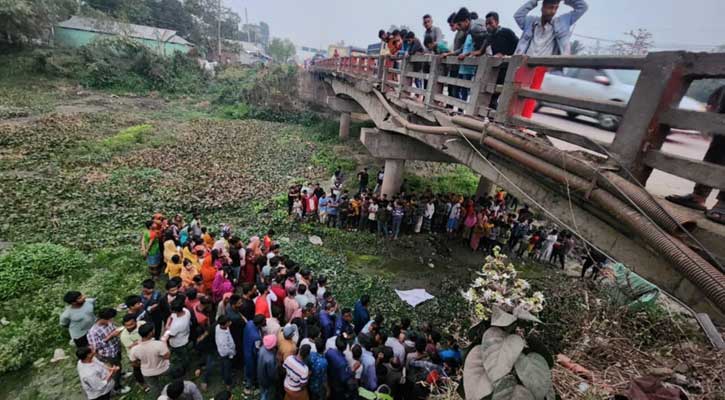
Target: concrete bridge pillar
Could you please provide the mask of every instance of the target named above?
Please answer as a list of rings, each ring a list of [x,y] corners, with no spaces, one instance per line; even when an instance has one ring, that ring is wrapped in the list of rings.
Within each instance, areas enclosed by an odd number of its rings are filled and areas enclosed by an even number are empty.
[[[385,194],[389,200],[395,195],[399,193],[402,183],[405,164],[405,160],[387,159],[385,162],[385,168],[383,181],[380,195]]]
[[[340,116],[339,135],[339,139],[344,140],[349,137],[351,120],[351,114],[346,112],[342,112]]]
[[[476,199],[483,197],[486,197],[493,194],[495,187],[493,182],[481,175],[478,185],[476,193]]]

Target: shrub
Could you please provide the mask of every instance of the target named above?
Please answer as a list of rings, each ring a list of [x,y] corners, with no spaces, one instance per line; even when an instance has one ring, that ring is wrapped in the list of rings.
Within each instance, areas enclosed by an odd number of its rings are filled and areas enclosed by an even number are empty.
[[[59,276],[76,274],[86,269],[89,264],[85,255],[78,251],[54,244],[32,244],[14,247],[0,256],[0,300],[7,300],[39,289]]]
[[[193,57],[177,52],[168,57],[158,55],[151,49],[138,42],[127,38],[119,37],[97,40],[78,49],[65,49],[50,51],[38,51],[34,53],[34,70],[51,75],[66,77],[79,80],[83,85],[94,88],[134,91],[158,90],[168,93],[194,93],[205,89],[206,76]]]

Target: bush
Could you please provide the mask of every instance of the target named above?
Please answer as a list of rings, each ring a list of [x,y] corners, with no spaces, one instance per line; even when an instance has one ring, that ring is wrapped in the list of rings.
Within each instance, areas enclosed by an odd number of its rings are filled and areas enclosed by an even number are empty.
[[[170,93],[195,93],[205,88],[206,77],[194,58],[178,52],[169,57],[163,57],[144,45],[131,39],[119,37],[99,40],[93,42],[78,49],[70,49],[50,51],[41,50],[34,53],[34,70],[51,75],[76,79],[86,86],[94,88],[133,91],[144,91],[155,90]]]
[[[89,264],[85,255],[78,251],[54,244],[33,244],[14,247],[0,256],[0,300],[5,300],[38,290],[59,276],[72,275],[85,270]]]
[[[256,108],[269,110],[273,113],[289,113],[296,110],[295,103],[297,88],[297,68],[290,66],[278,66],[242,67],[230,66],[218,73],[214,83],[211,87],[211,91],[215,98],[215,102],[222,105],[235,105],[240,103],[250,105]]]
[[[24,272],[23,263],[31,266],[36,275],[44,275],[42,283],[35,280],[34,288],[17,292],[0,303],[0,315],[8,320],[8,325],[0,325],[0,374],[18,370],[27,366],[37,359],[50,356],[55,347],[63,347],[68,338],[67,330],[58,325],[58,317],[65,307],[61,299],[67,290],[78,290],[96,299],[96,309],[117,306],[128,294],[138,292],[140,283],[147,275],[135,246],[122,246],[99,251],[90,258],[79,252],[62,246],[50,244],[33,244],[15,247],[0,257],[0,277],[4,286],[8,271]],[[26,276],[26,272],[17,275]],[[7,294],[1,287],[2,293]]]

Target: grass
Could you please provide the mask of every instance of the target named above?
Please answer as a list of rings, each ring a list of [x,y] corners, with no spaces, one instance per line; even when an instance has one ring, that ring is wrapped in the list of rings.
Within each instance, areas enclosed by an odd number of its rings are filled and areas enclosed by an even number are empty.
[[[153,131],[153,127],[149,124],[142,124],[126,128],[114,135],[108,138],[102,140],[99,144],[99,150],[102,149],[112,152],[118,152],[130,149],[134,145],[142,143],[145,137],[149,135]]]

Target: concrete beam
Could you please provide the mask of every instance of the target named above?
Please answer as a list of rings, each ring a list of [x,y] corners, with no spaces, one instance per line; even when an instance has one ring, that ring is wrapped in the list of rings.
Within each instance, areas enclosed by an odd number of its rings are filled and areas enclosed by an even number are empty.
[[[381,194],[386,195],[388,199],[392,199],[393,196],[399,193],[402,184],[405,165],[405,160],[396,160],[390,159],[385,161],[385,167],[383,181],[381,189]]]
[[[339,134],[339,139],[344,140],[349,137],[351,120],[351,114],[346,112],[345,112],[340,115]]]
[[[476,194],[476,198],[487,197],[494,193],[494,183],[485,177],[481,176],[478,184]]]
[[[407,160],[413,160],[439,162],[456,163],[456,161],[442,153],[433,149],[418,141],[410,138],[404,135],[379,130],[375,128],[361,128],[360,142],[366,147],[373,157],[380,159]]]
[[[327,96],[324,101],[327,106],[334,111],[344,113],[365,113],[364,109],[354,101],[348,100],[334,96]]]

